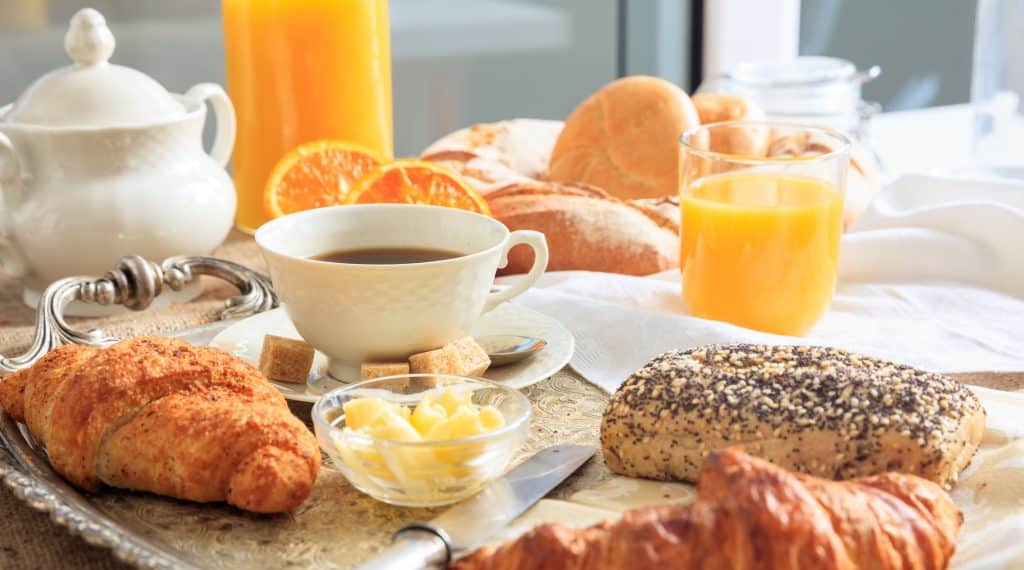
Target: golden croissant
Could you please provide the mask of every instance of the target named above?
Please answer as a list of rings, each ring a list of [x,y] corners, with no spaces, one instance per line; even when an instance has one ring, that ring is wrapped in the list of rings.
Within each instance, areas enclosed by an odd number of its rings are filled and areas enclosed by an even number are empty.
[[[518,539],[497,548],[487,546],[452,564],[455,570],[573,570],[720,569],[769,570],[940,569],[949,566],[962,517],[950,498],[938,485],[912,475],[893,473],[840,482],[791,473],[733,448],[712,456],[701,470],[696,501],[692,505],[668,504],[629,510],[618,521],[607,521],[581,530],[550,524],[539,526]]]
[[[322,462],[317,441],[303,423],[291,414],[283,397],[254,367],[225,352],[168,338],[142,337],[126,340],[102,350],[68,344],[51,351],[31,367],[8,376],[0,385],[0,404],[16,420],[25,422],[31,434],[46,447],[52,467],[76,486],[95,492],[104,484],[201,502],[222,501],[254,512],[282,512],[296,508],[310,493]]]

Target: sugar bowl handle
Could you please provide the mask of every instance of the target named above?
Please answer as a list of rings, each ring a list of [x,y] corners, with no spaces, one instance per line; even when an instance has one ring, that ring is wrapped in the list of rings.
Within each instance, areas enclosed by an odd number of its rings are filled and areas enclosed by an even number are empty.
[[[236,136],[236,117],[233,105],[224,90],[218,85],[211,83],[202,83],[194,86],[185,94],[186,98],[191,98],[201,103],[209,102],[214,110],[216,121],[216,133],[213,145],[209,153],[212,158],[222,167],[226,167],[231,157]]]
[[[71,302],[78,301],[103,305],[118,304],[135,311],[143,310],[167,287],[175,291],[180,290],[203,274],[228,281],[240,291],[239,295],[228,299],[226,307],[219,316],[223,319],[249,316],[278,306],[278,298],[268,277],[237,263],[213,257],[171,257],[159,265],[137,256],[123,257],[117,265],[102,278],[84,277],[69,277],[54,282],[45,290],[37,308],[36,327],[32,344],[23,354],[10,357],[0,356],[0,376],[28,367],[52,349],[64,344],[78,344],[97,347],[109,346],[118,340],[97,329],[82,332],[73,328],[64,319],[64,311]]]
[[[21,174],[18,156],[10,139],[0,132],[0,268],[10,277],[20,277],[24,275],[27,269],[23,258],[7,232],[6,224],[9,214],[5,212],[5,195],[9,192],[16,192],[20,190]]]

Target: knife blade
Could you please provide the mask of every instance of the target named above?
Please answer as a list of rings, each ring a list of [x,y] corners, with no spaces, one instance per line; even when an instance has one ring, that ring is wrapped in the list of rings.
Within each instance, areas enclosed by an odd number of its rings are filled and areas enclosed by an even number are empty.
[[[360,570],[420,569],[446,565],[455,553],[478,546],[528,509],[572,474],[596,452],[595,447],[567,444],[546,447],[522,463],[469,499],[449,509],[431,521],[407,525],[395,533],[391,546],[376,558],[360,566]]]

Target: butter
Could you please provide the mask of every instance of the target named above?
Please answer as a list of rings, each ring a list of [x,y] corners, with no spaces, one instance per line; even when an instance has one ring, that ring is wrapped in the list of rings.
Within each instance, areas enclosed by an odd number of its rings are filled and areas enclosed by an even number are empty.
[[[495,430],[505,425],[505,419],[499,410],[492,406],[479,406],[471,402],[471,391],[449,388],[427,394],[412,411],[403,405],[378,398],[358,398],[343,404],[346,429],[361,433],[374,438],[397,441],[442,441],[469,437]]]
[[[495,431],[506,425],[506,417],[494,406],[474,404],[469,386],[456,386],[446,388],[438,387],[423,395],[415,407],[377,397],[356,398],[343,404],[345,427],[331,436],[342,459],[342,468],[348,478],[359,488],[373,494],[388,494],[396,498],[396,505],[413,497],[413,504],[442,503],[479,487],[502,473],[511,454],[510,446],[519,441],[514,435],[463,441],[458,440]]]

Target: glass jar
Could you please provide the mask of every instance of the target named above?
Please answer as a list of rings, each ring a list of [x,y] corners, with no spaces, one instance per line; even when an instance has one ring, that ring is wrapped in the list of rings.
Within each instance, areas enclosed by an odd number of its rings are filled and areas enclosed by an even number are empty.
[[[708,79],[698,88],[698,92],[729,92],[748,96],[761,106],[769,120],[774,120],[831,127],[866,143],[871,118],[881,110],[879,104],[862,101],[861,85],[879,76],[881,68],[874,66],[864,71],[858,71],[852,62],[837,58],[813,56],[804,56],[786,60],[752,61],[739,64],[725,75]]]

